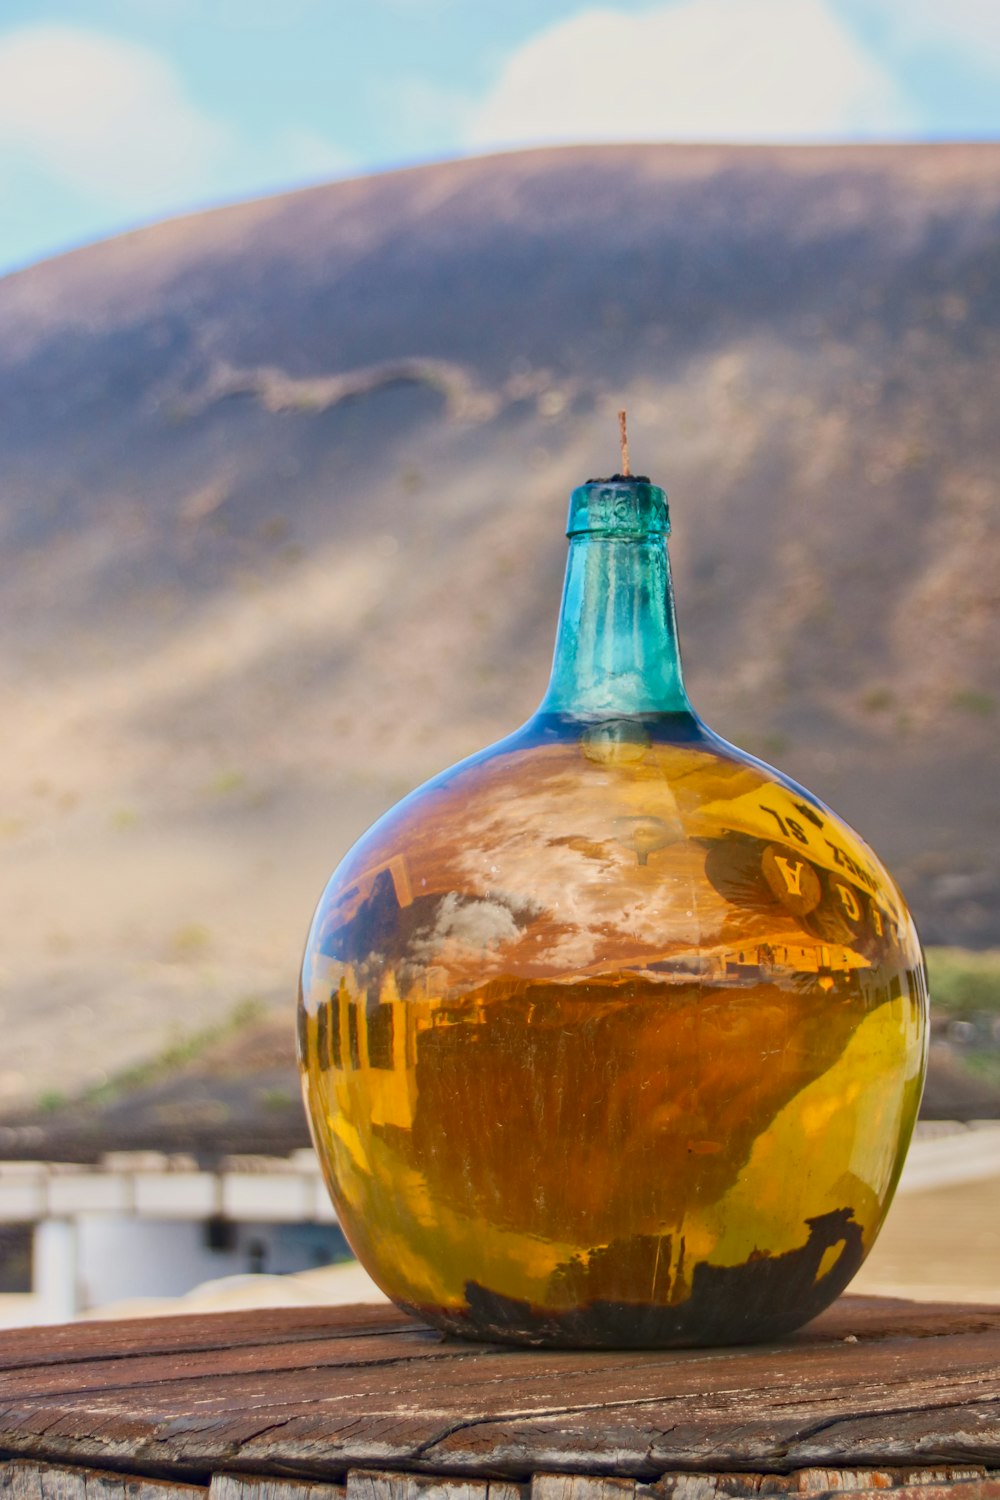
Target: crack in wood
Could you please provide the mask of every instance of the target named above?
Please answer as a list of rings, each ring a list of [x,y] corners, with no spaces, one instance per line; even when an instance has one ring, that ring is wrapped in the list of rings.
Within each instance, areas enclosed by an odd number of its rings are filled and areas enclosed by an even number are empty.
[[[287,1373],[301,1374],[332,1369],[340,1371],[363,1371],[399,1367],[404,1370],[411,1365],[424,1363],[429,1356],[420,1354],[340,1361],[335,1358],[335,1351],[331,1351],[331,1358],[255,1372],[249,1370],[235,1371],[230,1375],[211,1374],[209,1378],[215,1381],[244,1378],[251,1373],[276,1376]],[[61,1388],[51,1393],[27,1391],[21,1399],[43,1401],[47,1399],[69,1400],[90,1395],[108,1396],[127,1393],[136,1389],[134,1381],[129,1383]],[[169,1389],[170,1386],[206,1377],[196,1368],[180,1370],[143,1382],[143,1390]],[[433,1356],[435,1365],[445,1365],[464,1360],[462,1351],[449,1352]],[[240,1349],[259,1347],[274,1347],[270,1345],[252,1346],[240,1345]]]
[[[786,1454],[794,1447],[811,1441],[822,1433],[854,1424],[870,1424],[872,1421],[913,1416],[927,1416],[930,1410],[926,1404],[918,1403],[910,1405],[893,1407],[876,1413],[869,1411],[835,1415],[804,1429],[790,1440],[785,1449]],[[966,1406],[962,1400],[950,1402],[937,1402],[932,1410],[936,1413],[961,1410]],[[996,1406],[997,1417],[1000,1422],[1000,1400],[994,1401],[977,1402],[977,1406]]]
[[[344,1327],[311,1325],[276,1336],[234,1341],[232,1349],[250,1350],[326,1340],[337,1341],[404,1336],[411,1341],[415,1335],[428,1344],[440,1344],[445,1341],[440,1334],[417,1323],[407,1315],[397,1314],[372,1327],[348,1324]],[[0,1371],[13,1372],[20,1369],[57,1367],[61,1365],[99,1363],[110,1360],[137,1361],[160,1357],[183,1357],[217,1351],[221,1345],[217,1339],[207,1343],[204,1333],[200,1342],[174,1344],[163,1338],[151,1348],[146,1344],[123,1350],[97,1349],[93,1354],[74,1349],[69,1357],[58,1349],[35,1351],[29,1361],[6,1362],[0,1350]],[[123,1324],[134,1323],[138,1333],[149,1330],[149,1320],[123,1320]],[[200,1327],[207,1326],[212,1318],[227,1319],[233,1315],[211,1314],[197,1320]],[[87,1329],[103,1332],[108,1325],[90,1324]],[[79,1334],[80,1325],[66,1325],[65,1331]],[[49,1329],[31,1330],[43,1340]],[[186,1322],[186,1317],[169,1321]],[[327,1309],[317,1308],[316,1312],[323,1313]]]
[[[607,1402],[504,1411],[457,1422],[440,1434],[426,1440],[409,1454],[411,1460],[424,1457],[436,1447],[458,1433],[500,1422],[516,1421],[545,1420],[555,1417],[585,1415],[593,1411],[610,1411],[648,1405],[653,1399],[660,1405],[664,1399],[682,1400],[687,1398],[654,1398],[642,1397],[613,1402]]]
[[[206,1482],[214,1471],[285,1476],[328,1485],[351,1469],[423,1476],[406,1500],[462,1482],[482,1500],[483,1483],[497,1485],[495,1500],[528,1500],[512,1486],[540,1473],[577,1477],[580,1485],[548,1488],[582,1500],[585,1480],[598,1486],[602,1500],[626,1500],[638,1481],[658,1482],[673,1472],[783,1474],[806,1463],[853,1469],[859,1462],[1000,1461],[1000,1313],[975,1308],[923,1307],[848,1299],[816,1332],[778,1345],[722,1350],[560,1352],[447,1342],[390,1312],[347,1310],[310,1320],[299,1311],[191,1319],[174,1335],[150,1322],[38,1332],[39,1349],[20,1336],[0,1337],[0,1368],[10,1373],[0,1408],[0,1444],[9,1459],[45,1464],[90,1463],[118,1472]]]

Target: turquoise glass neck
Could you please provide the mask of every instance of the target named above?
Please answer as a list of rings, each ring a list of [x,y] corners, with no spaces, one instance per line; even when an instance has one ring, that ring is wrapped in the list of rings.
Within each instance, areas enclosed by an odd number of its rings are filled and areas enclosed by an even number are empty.
[[[539,711],[586,719],[691,712],[683,683],[666,538],[670,532],[665,492],[644,479],[618,476],[609,480],[588,481],[571,494],[567,532],[570,545],[551,679]]]

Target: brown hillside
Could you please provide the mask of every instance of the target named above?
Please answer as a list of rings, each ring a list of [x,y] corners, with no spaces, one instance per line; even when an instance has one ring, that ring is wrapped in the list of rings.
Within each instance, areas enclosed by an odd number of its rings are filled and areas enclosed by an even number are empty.
[[[525,718],[545,683],[564,555],[562,524],[569,486],[614,465],[615,409],[629,405],[634,460],[671,490],[678,597],[691,696],[712,726],[806,782],[860,829],[898,873],[928,942],[1000,943],[997,774],[1000,412],[1000,146],[795,149],[624,147],[545,151],[432,167],[327,187],[168,223],[25,270],[0,282],[0,606],[3,616],[0,859],[2,950],[0,1105],[95,1082],[254,994],[289,1006],[300,942],[323,877],[362,826],[410,785]]]

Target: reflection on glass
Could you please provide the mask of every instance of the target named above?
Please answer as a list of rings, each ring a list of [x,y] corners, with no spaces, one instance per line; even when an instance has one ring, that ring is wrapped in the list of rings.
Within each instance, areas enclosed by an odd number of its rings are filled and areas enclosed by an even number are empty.
[[[444,1329],[473,1336],[591,1345],[727,1342],[774,1336],[805,1321],[843,1290],[874,1240],[900,1171],[923,1084],[926,990],[919,943],[898,889],[867,847],[810,794],[712,736],[688,711],[584,719],[545,711],[516,735],[440,777],[375,824],[336,872],[315,915],[304,966],[299,1038],[308,1111],[337,1212],[355,1251],[391,1297]]]

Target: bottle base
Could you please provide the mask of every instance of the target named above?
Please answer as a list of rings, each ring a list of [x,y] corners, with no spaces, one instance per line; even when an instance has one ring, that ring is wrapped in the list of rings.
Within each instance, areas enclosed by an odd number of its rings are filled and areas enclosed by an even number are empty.
[[[783,1337],[813,1319],[837,1298],[857,1272],[865,1256],[861,1230],[848,1208],[808,1220],[809,1236],[804,1246],[781,1255],[753,1254],[744,1264],[722,1268],[703,1263],[694,1268],[689,1297],[672,1305],[601,1299],[570,1308],[544,1308],[500,1294],[473,1282],[466,1283],[464,1307],[447,1308],[417,1305],[396,1299],[399,1306],[444,1333],[473,1341],[510,1343],[536,1347],[611,1349],[721,1346],[765,1342]],[[831,1265],[828,1254],[839,1249]]]

